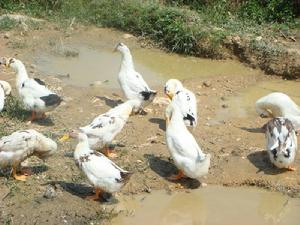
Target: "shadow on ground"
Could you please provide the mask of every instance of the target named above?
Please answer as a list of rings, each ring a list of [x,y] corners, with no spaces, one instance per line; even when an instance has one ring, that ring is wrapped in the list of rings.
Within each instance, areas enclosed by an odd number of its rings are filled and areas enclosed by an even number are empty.
[[[165,157],[158,157],[152,154],[145,154],[144,156],[146,160],[148,160],[151,170],[152,170],[160,176],[172,183],[177,183],[181,185],[185,188],[191,189],[195,189],[199,187],[201,183],[197,180],[189,178],[186,177],[176,181],[172,181],[167,178],[171,176],[178,173],[178,170],[174,164],[170,162],[171,160]]]
[[[58,185],[65,191],[69,192],[71,194],[84,199],[85,198],[94,194],[94,190],[93,187],[86,184],[75,183],[62,181],[53,181],[46,184],[50,184],[56,187]],[[114,198],[112,194],[105,192],[104,192],[99,200],[101,202],[106,202],[110,204],[114,204],[118,202],[118,200]]]
[[[247,157],[252,164],[258,169],[257,173],[262,172],[264,172],[264,174],[273,175],[274,175],[286,172],[288,170],[286,169],[280,169],[274,166],[271,162],[268,155],[267,151],[258,151],[256,152],[250,153]]]
[[[159,130],[160,129],[164,131],[166,131],[166,124],[164,119],[158,118],[151,118],[150,117],[149,122],[156,124],[160,125],[159,126]]]
[[[121,104],[124,102],[120,99],[111,99],[105,96],[97,96],[95,97],[105,102],[106,105],[112,108],[113,108],[119,105],[120,104]]]

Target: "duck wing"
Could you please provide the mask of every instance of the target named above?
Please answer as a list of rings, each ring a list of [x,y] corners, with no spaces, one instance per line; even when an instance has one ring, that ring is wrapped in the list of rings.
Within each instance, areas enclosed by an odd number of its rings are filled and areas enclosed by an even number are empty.
[[[187,90],[183,90],[185,91],[178,91],[174,97],[174,102],[177,104],[181,111],[183,115],[183,119],[186,121],[188,121],[188,125],[193,126],[195,126],[197,122],[197,111],[196,100],[195,95],[191,92]]]
[[[14,153],[20,151],[28,151],[28,155],[32,153],[35,147],[35,144],[37,140],[37,136],[28,130],[23,130],[25,131],[19,131],[15,132],[8,136],[2,137],[0,140],[0,152],[12,152]]]

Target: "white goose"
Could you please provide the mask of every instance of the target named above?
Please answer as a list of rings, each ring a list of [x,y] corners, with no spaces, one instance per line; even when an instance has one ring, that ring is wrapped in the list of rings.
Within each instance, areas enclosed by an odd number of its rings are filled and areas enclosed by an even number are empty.
[[[69,135],[74,138],[77,138],[79,142],[76,147],[74,154],[74,158],[77,166],[84,172],[90,182],[95,188],[95,196],[89,196],[88,199],[94,200],[98,200],[104,190],[106,192],[113,193],[119,191],[123,185],[127,182],[132,174],[129,172],[122,169],[102,154],[98,152],[94,151],[90,149],[87,135],[83,133],[73,132]]]
[[[278,92],[274,92],[267,95],[257,100],[256,105],[256,110],[258,114],[262,117],[269,117],[273,118],[278,117],[284,117],[290,120],[297,131],[300,131],[300,107],[287,95],[283,93]]]
[[[142,76],[135,70],[132,58],[132,56],[129,49],[125,44],[121,43],[120,43],[116,46],[116,50],[118,50],[122,55],[122,60],[120,70],[118,76],[118,81],[121,87],[123,92],[127,99],[139,99],[140,101],[140,105],[139,110],[140,110],[144,107],[145,107],[150,103],[152,102],[157,93],[156,91],[150,89],[146,82],[144,80]]]
[[[5,59],[6,66],[11,67],[15,71],[17,75],[16,80],[16,86],[21,100],[26,110],[32,111],[32,115],[30,121],[32,121],[40,117],[46,117],[45,112],[51,111],[57,107],[61,103],[62,99],[56,94],[51,91],[46,87],[44,82],[39,79],[35,78],[33,79],[28,77],[28,75],[24,65],[21,61],[14,58]]]
[[[108,146],[113,140],[116,135],[122,130],[128,119],[130,115],[134,109],[139,107],[139,101],[135,99],[129,100],[111,109],[107,112],[98,116],[88,125],[79,129],[79,130],[87,135],[89,144],[91,149],[95,150],[99,150],[104,148],[104,152],[107,156],[112,158],[116,157],[116,153],[111,151]],[[70,135],[66,134],[59,140],[63,141],[68,139]]]
[[[24,130],[15,132],[8,136],[5,136],[0,139],[0,167],[3,168],[11,166],[13,169],[13,174],[14,178],[18,180],[25,181],[25,175],[17,175],[17,168],[20,163],[30,156],[34,155],[42,159],[45,159],[53,154],[57,149],[57,144],[52,140],[46,137],[42,134],[34,130]]]
[[[171,79],[166,82],[164,89],[164,93],[170,98],[170,100],[180,108],[183,117],[184,123],[185,121],[186,126],[191,126],[195,127],[197,124],[197,102],[194,93],[187,89],[183,87],[182,83],[179,80],[175,79]],[[166,111],[166,122],[169,123],[171,111],[171,106],[170,104]]]
[[[171,119],[168,125],[166,132],[166,141],[171,155],[173,159],[175,164],[179,170],[179,174],[174,177],[171,177],[172,180],[177,180],[181,178],[185,175],[191,178],[198,179],[203,176],[207,174],[209,169],[210,163],[211,154],[204,154],[191,133],[188,131],[182,118],[182,114],[180,108],[175,104],[171,103]]]
[[[271,161],[276,167],[281,168],[286,168],[289,170],[294,171],[295,169],[291,165],[294,161],[297,149],[297,138],[291,121],[287,119],[282,117],[271,119],[264,127],[267,144],[267,150]]]

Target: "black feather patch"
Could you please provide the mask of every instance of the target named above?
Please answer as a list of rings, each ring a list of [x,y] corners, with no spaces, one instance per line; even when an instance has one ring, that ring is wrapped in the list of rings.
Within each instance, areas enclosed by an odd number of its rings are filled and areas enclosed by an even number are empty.
[[[44,81],[43,81],[38,78],[34,78],[35,81],[39,84],[45,86],[46,85]]]
[[[189,114],[188,114],[182,119],[190,121],[190,126],[192,126],[194,124],[195,120],[195,118]]]
[[[155,96],[157,93],[158,92],[150,91],[144,91],[140,92],[140,93],[143,97],[145,101],[149,100],[151,96]]]
[[[129,179],[133,173],[129,172],[120,172],[121,178],[122,179],[116,179],[117,182],[122,183],[120,182],[125,182],[126,183]]]
[[[53,94],[49,94],[51,95],[45,96],[39,98],[44,101],[46,106],[50,106],[59,105],[62,101],[61,97],[57,96],[59,95]]]

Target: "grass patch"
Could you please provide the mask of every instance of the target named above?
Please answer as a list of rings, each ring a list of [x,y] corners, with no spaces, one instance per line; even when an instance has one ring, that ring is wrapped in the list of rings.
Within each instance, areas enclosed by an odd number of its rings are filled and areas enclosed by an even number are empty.
[[[7,31],[14,29],[18,24],[18,22],[9,18],[5,17],[4,18],[0,20],[0,30]]]
[[[19,99],[13,96],[8,96],[5,101],[5,105],[4,109],[0,114],[2,117],[6,117],[12,119],[14,119],[20,121],[24,121],[30,116],[30,112],[24,109],[22,104]]]

